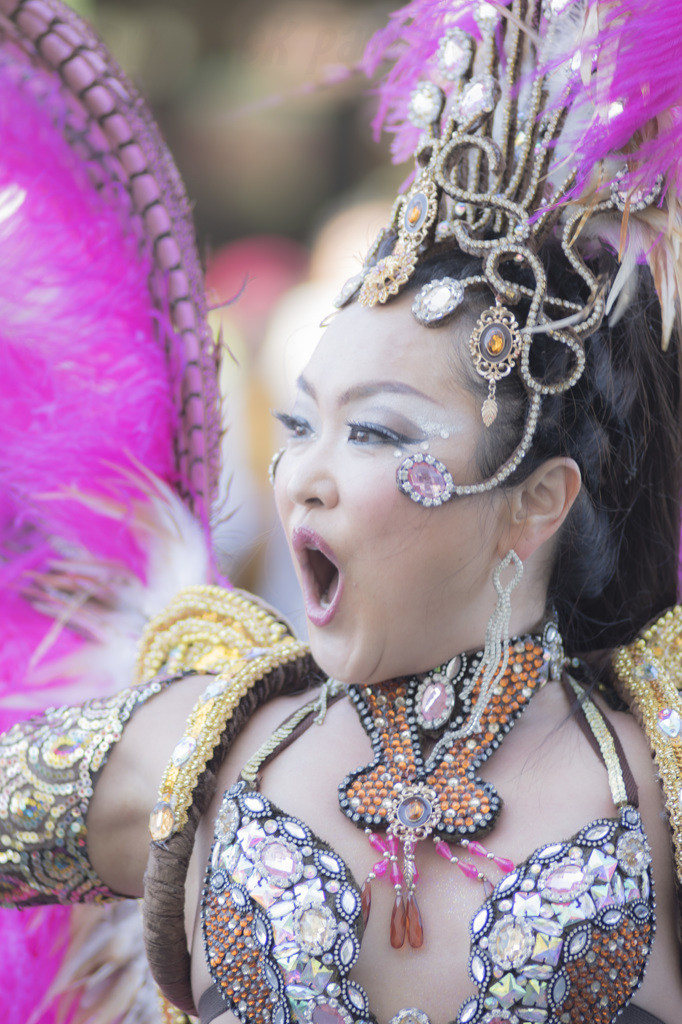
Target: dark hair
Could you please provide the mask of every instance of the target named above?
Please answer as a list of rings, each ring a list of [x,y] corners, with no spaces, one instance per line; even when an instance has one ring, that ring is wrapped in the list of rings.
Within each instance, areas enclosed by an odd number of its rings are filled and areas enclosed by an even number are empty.
[[[586,658],[599,672],[607,662],[606,651],[632,640],[643,627],[676,600],[680,541],[680,499],[682,492],[682,442],[680,380],[680,338],[673,337],[668,351],[662,351],[660,308],[648,267],[639,267],[635,293],[624,316],[611,327],[606,321],[585,341],[586,369],[577,384],[562,394],[544,397],[532,448],[505,486],[517,485],[550,457],[566,456],[576,460],[582,475],[583,487],[562,529],[548,595],[558,614],[568,653]],[[491,475],[509,456],[521,438],[528,399],[520,374],[514,372],[496,386],[500,411],[494,424],[484,432],[478,459],[481,478]],[[460,279],[480,272],[480,263],[462,252],[438,253],[417,266],[407,288],[413,292],[432,279],[447,276]],[[536,336],[531,350],[531,370],[537,378],[550,382],[567,375],[574,357],[566,346],[544,335]],[[584,284],[567,266],[560,247],[549,244],[542,254],[552,294],[585,301]],[[484,399],[488,387],[459,348],[455,352],[457,379]],[[614,255],[604,250],[595,269],[608,280],[614,279],[618,265]],[[521,304],[513,310],[523,324],[527,307]],[[491,304],[489,292],[482,292],[480,308]],[[531,285],[520,270],[517,281]]]

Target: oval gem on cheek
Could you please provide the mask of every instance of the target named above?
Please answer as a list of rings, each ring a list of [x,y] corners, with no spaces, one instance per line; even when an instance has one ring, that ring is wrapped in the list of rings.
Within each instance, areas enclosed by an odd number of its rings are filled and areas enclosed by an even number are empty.
[[[453,486],[452,477],[443,463],[429,455],[416,454],[405,458],[398,468],[396,476],[399,489],[410,497],[416,502],[428,507],[437,506],[449,500],[453,492]]]
[[[408,470],[408,479],[412,487],[421,497],[434,499],[441,496],[446,489],[446,485],[443,475],[435,467],[425,463],[417,463]]]

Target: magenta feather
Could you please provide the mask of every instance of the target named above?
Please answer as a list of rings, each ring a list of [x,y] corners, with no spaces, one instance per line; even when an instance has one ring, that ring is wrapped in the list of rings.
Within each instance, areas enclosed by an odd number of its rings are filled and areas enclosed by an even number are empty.
[[[131,645],[139,631],[139,616],[156,610],[146,592],[159,582],[159,565],[181,562],[191,533],[190,583],[206,582],[210,504],[217,480],[220,425],[215,346],[207,325],[203,285],[188,203],[176,169],[144,104],[87,26],[59,0],[0,0],[0,622],[0,729],[51,703],[94,696],[128,684],[102,655],[87,662],[88,651],[103,652],[107,613]],[[28,1021],[48,989],[62,957],[54,944],[63,941],[71,919],[63,907],[30,914],[1,913],[3,972],[0,1019]],[[132,593],[138,617],[121,626],[122,611]],[[40,1024],[55,1024],[55,1010],[43,1011]],[[164,599],[159,585],[153,600]]]

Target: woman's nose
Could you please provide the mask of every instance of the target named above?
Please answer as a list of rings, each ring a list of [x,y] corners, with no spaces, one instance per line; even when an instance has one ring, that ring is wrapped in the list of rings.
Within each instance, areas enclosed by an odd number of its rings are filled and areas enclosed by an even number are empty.
[[[289,498],[294,504],[310,506],[333,507],[338,503],[338,488],[332,466],[332,457],[330,452],[325,453],[318,447],[316,451],[311,448],[303,452],[290,450],[285,455],[284,463],[288,461],[290,465],[281,467],[287,471],[286,490]]]

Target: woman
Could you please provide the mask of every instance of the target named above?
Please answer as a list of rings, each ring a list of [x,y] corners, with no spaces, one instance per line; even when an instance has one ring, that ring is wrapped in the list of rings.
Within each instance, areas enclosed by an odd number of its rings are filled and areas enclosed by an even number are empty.
[[[508,13],[486,4],[475,6],[477,46],[436,7],[426,28],[410,9],[393,26],[408,44],[392,86],[395,96],[412,74],[416,41],[430,35],[435,65],[452,92],[411,82],[410,113],[421,135],[415,181],[397,205],[393,224],[338,301],[341,308],[301,377],[294,408],[280,415],[290,439],[273,464],[277,502],[304,594],[314,666],[277,618],[239,595],[189,591],[149,626],[142,655],[143,690],[32,727],[34,751],[57,729],[77,731],[81,805],[58,819],[74,833],[67,896],[145,895],[148,954],[157,979],[175,1004],[208,1020],[395,1021],[666,1022],[675,1021],[682,996],[675,877],[663,800],[644,733],[616,698],[608,658],[675,600],[679,526],[679,353],[676,339],[662,352],[655,336],[675,332],[661,282],[666,220],[677,231],[672,193],[641,161],[648,133],[630,145],[626,167],[606,121],[595,140],[581,119],[584,97],[572,76],[593,53],[599,102],[621,86],[600,31],[632,30],[622,11],[603,11],[595,42],[587,31],[579,59],[563,42],[579,16],[512,3]],[[619,657],[620,679],[647,724],[675,648],[675,621],[667,618]],[[653,708],[663,726],[653,740],[667,785],[666,744],[679,734],[679,710],[670,702]],[[564,166],[575,123],[605,177]],[[48,891],[44,875],[22,866],[27,903]],[[130,717],[96,782],[87,813],[87,854],[83,844],[88,780]],[[4,750],[35,764],[22,731],[10,736]],[[207,644],[221,654],[219,678],[200,674]],[[625,282],[608,241],[620,232]],[[603,314],[621,289],[621,319]],[[656,299],[644,258],[651,262],[663,306]],[[541,69],[535,86],[524,76],[527,66]],[[164,678],[190,670],[180,684]]]

